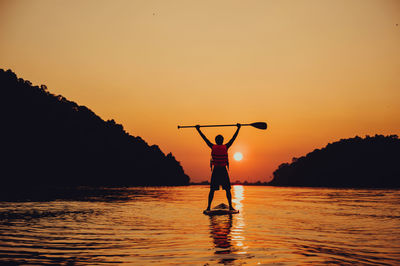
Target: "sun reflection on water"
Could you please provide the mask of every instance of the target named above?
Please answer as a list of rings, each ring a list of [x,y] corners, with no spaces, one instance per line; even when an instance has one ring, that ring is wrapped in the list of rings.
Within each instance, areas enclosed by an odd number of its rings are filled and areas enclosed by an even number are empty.
[[[243,212],[244,212],[243,204],[242,202],[245,197],[244,190],[245,192],[244,186],[240,185],[236,185],[234,186],[233,187],[233,201],[235,205],[235,208],[239,210],[239,214],[238,214],[234,216],[234,220],[231,239],[236,248],[237,254],[246,254],[246,251],[247,247],[244,243],[245,239],[243,232],[244,232],[245,224],[244,216]]]
[[[242,201],[244,198],[244,187],[241,185],[234,185],[233,188],[233,197],[232,201],[235,205],[235,208],[241,211],[243,206]]]

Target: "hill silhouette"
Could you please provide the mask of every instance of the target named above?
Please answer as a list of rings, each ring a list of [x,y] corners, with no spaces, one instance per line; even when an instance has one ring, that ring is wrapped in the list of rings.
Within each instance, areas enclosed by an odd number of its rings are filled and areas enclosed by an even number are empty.
[[[141,138],[129,135],[121,125],[112,120],[104,121],[87,107],[79,105],[61,96],[50,93],[45,85],[33,86],[30,82],[17,77],[11,70],[0,69],[1,107],[3,116],[1,130],[1,165],[0,172],[2,189],[14,186],[23,187],[47,185],[76,186],[151,186],[174,185],[189,185],[189,178],[171,153],[165,155],[156,145],[150,146]]]
[[[400,141],[397,135],[384,136],[382,135],[376,135],[373,137],[367,136],[364,138],[357,137],[348,139],[343,139],[337,142],[331,143],[321,149],[317,149],[303,157],[293,159],[291,163],[287,163],[281,164],[273,174],[274,178],[268,185],[283,186],[331,187],[378,188],[396,188],[400,187]]]

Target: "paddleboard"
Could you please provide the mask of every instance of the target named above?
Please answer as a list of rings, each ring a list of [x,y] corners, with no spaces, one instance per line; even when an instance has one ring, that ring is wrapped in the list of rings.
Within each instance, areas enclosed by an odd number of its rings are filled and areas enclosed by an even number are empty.
[[[222,203],[210,210],[205,210],[204,209],[203,214],[208,215],[222,215],[231,214],[235,214],[239,213],[239,210],[229,210],[229,208],[226,204]]]

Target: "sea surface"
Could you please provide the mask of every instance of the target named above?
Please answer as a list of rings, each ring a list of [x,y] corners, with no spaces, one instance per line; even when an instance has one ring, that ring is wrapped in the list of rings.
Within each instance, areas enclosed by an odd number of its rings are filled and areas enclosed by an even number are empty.
[[[202,214],[207,202],[208,186],[145,188],[103,189],[81,193],[62,199],[27,199],[23,201],[0,201],[0,264],[71,265],[100,265],[104,264],[153,265],[213,265],[217,264],[236,265],[284,265],[325,264],[400,265],[400,190],[323,189],[319,188],[289,188],[237,185],[232,188],[234,206],[240,210],[239,214],[210,217]],[[213,206],[226,201],[224,191],[216,191]]]

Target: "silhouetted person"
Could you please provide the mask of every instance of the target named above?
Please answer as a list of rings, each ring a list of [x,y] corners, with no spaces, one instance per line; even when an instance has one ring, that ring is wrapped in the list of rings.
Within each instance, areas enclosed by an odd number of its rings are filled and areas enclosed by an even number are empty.
[[[231,188],[229,176],[227,171],[227,167],[229,168],[228,154],[228,150],[231,146],[235,140],[239,132],[241,124],[237,123],[237,129],[233,136],[229,142],[225,144],[223,144],[224,139],[222,135],[216,135],[215,140],[216,144],[211,143],[201,131],[199,125],[196,125],[196,128],[200,135],[206,143],[212,150],[211,155],[212,156],[210,165],[211,165],[212,174],[211,178],[210,187],[207,210],[210,210],[211,205],[214,195],[214,191],[219,189],[220,185],[226,192],[226,196],[228,200],[230,210],[234,210],[232,203]]]

